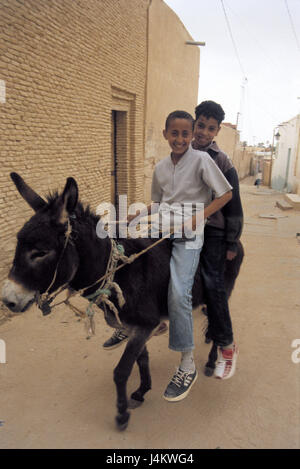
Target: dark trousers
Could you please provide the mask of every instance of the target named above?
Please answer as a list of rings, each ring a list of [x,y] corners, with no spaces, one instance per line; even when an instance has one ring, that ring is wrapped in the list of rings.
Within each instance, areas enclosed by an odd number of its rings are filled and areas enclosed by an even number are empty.
[[[223,230],[207,226],[206,225],[204,233],[204,245],[201,253],[200,264],[201,274],[203,285],[205,302],[207,306],[208,326],[207,334],[214,342],[217,346],[225,346],[233,343],[233,337],[232,326],[228,303],[228,294],[225,287],[224,275],[226,259],[226,247],[225,234]]]

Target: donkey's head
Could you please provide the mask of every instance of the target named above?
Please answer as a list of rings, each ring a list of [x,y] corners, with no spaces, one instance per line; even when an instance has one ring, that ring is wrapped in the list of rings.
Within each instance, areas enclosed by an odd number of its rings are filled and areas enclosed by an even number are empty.
[[[21,195],[33,209],[35,213],[19,232],[17,236],[17,245],[13,262],[8,278],[3,286],[2,295],[3,302],[14,312],[23,312],[29,307],[39,293],[50,292],[71,281],[75,274],[78,267],[78,255],[70,237],[66,243],[66,236],[70,226],[70,216],[74,212],[78,198],[78,190],[76,182],[73,178],[68,178],[62,194],[50,197],[48,203],[32,190],[17,173],[11,173],[11,177]]]

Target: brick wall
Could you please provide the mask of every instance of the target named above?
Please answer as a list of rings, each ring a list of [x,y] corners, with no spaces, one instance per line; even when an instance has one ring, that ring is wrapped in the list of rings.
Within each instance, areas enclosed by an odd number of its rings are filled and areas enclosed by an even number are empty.
[[[52,190],[63,188],[67,177],[72,176],[78,181],[81,198],[95,208],[101,201],[111,201],[112,142],[111,113],[113,109],[124,113],[126,124],[123,137],[126,147],[122,152],[122,163],[119,168],[119,181],[123,189],[128,190],[130,201],[143,199],[144,120],[145,81],[146,77],[148,0],[0,0],[0,81],[5,84],[6,97],[0,101],[0,224],[0,281],[4,277],[11,262],[15,244],[15,234],[32,213],[30,209],[16,191],[9,177],[11,170],[20,173],[33,188],[42,195]]]

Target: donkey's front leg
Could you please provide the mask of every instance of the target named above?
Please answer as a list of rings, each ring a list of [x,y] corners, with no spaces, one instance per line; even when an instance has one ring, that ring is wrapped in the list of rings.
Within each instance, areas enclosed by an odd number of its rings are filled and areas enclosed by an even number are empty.
[[[147,340],[151,334],[152,330],[146,329],[139,327],[135,327],[132,333],[121,358],[117,366],[114,370],[114,379],[117,390],[117,404],[118,414],[116,417],[116,423],[119,430],[125,430],[127,427],[130,415],[128,411],[127,390],[127,382],[135,362],[138,358],[145,346]]]
[[[136,391],[132,393],[129,403],[129,408],[132,409],[139,407],[144,401],[144,396],[151,388],[151,378],[149,364],[149,356],[148,351],[146,345],[137,359],[137,363],[139,368],[141,382],[140,380],[140,387]]]

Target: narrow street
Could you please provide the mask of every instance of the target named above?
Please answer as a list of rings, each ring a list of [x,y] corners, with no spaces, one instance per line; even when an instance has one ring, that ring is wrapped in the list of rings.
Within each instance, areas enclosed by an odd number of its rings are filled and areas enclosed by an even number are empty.
[[[204,342],[205,317],[196,310],[195,315],[196,346],[195,354],[199,377],[189,396],[180,403],[167,403],[161,396],[177,364],[178,356],[169,350],[167,335],[152,338],[149,343],[153,388],[146,396],[143,406],[132,411],[128,429],[120,434],[114,425],[116,399],[112,372],[119,359],[122,349],[103,351],[100,344],[112,333],[99,313],[96,324],[96,336],[86,341],[84,327],[68,308],[58,307],[52,315],[45,317],[34,307],[28,312],[0,325],[0,337],[6,344],[7,364],[0,364],[1,395],[0,406],[0,448],[104,448],[121,449],[160,448],[211,449],[300,448],[300,363],[293,363],[293,341],[300,338],[300,245],[295,234],[300,231],[300,212],[294,209],[283,211],[275,206],[277,200],[283,200],[283,195],[261,186],[258,190],[253,184],[253,178],[247,178],[241,184],[245,221],[242,239],[245,249],[245,259],[230,303],[236,341],[240,350],[236,374],[231,380],[223,381],[205,377],[202,370],[210,348]],[[127,391],[132,392],[138,385],[138,372],[135,366]]]

